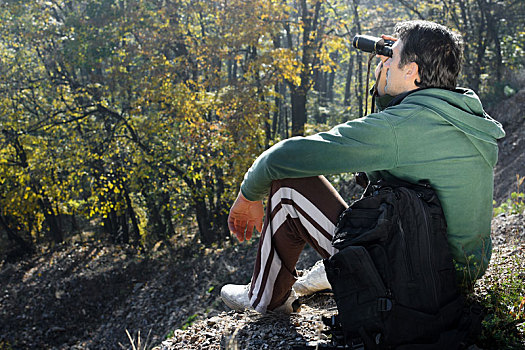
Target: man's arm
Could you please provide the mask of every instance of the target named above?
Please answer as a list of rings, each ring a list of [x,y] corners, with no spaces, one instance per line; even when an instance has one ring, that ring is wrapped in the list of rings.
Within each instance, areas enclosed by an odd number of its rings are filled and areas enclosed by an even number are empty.
[[[237,198],[230,210],[228,225],[231,232],[236,235],[240,242],[250,239],[254,228],[261,232],[264,213],[262,199],[267,195],[273,180],[285,178],[294,178],[350,172],[384,169],[388,169],[394,166],[397,159],[396,154],[397,149],[395,139],[395,135],[391,125],[386,119],[377,115],[378,114],[339,125],[329,131],[306,137],[296,137],[282,141],[261,154],[247,172]]]
[[[388,170],[395,166],[397,161],[397,143],[394,129],[389,120],[387,115],[383,112],[374,114],[339,125],[328,131],[305,137],[294,137],[280,142],[261,154],[246,173],[241,187],[242,193],[246,199],[256,201],[264,198],[268,195],[272,180],[287,178],[299,178],[312,176],[337,174],[360,171]]]

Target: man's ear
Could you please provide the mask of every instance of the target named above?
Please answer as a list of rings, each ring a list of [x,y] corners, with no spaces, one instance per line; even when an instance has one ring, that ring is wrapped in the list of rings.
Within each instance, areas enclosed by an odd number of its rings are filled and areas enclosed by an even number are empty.
[[[411,62],[406,65],[405,74],[405,78],[410,82],[415,84],[420,82],[419,69],[418,65],[414,62]]]

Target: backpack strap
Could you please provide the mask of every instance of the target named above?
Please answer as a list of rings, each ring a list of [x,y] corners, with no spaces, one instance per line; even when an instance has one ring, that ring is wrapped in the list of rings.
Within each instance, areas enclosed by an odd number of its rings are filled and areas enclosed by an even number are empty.
[[[363,194],[363,197],[367,197],[372,195],[379,190],[383,188],[391,188],[404,187],[418,191],[425,191],[432,188],[429,182],[425,180],[421,180],[416,184],[408,182],[398,178],[394,178],[396,179],[391,179],[387,180],[383,179],[380,179],[375,182],[371,182],[370,181]]]

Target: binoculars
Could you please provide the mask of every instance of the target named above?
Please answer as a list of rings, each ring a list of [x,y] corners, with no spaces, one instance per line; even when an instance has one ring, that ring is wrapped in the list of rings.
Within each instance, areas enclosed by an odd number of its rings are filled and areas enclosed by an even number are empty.
[[[353,46],[361,51],[373,53],[389,57],[392,57],[392,46],[394,43],[394,41],[367,35],[356,35],[353,39]]]

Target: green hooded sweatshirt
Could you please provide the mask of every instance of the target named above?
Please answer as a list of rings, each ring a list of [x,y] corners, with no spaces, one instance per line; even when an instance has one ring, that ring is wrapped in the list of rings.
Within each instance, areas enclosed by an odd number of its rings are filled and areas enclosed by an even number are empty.
[[[413,91],[401,98],[395,98],[383,111],[338,125],[329,131],[305,137],[294,137],[278,143],[261,154],[246,173],[240,190],[248,200],[260,200],[268,194],[273,179],[294,178],[362,171],[366,172],[371,181],[393,177],[416,183],[421,180],[427,180],[436,191],[443,207],[448,227],[448,238],[454,258],[459,268],[465,267],[466,278],[471,281],[483,275],[490,259],[492,246],[490,237],[493,195],[493,168],[497,161],[498,146],[496,140],[505,135],[501,125],[486,114],[478,97],[473,91],[464,89],[451,90],[428,88]]]

